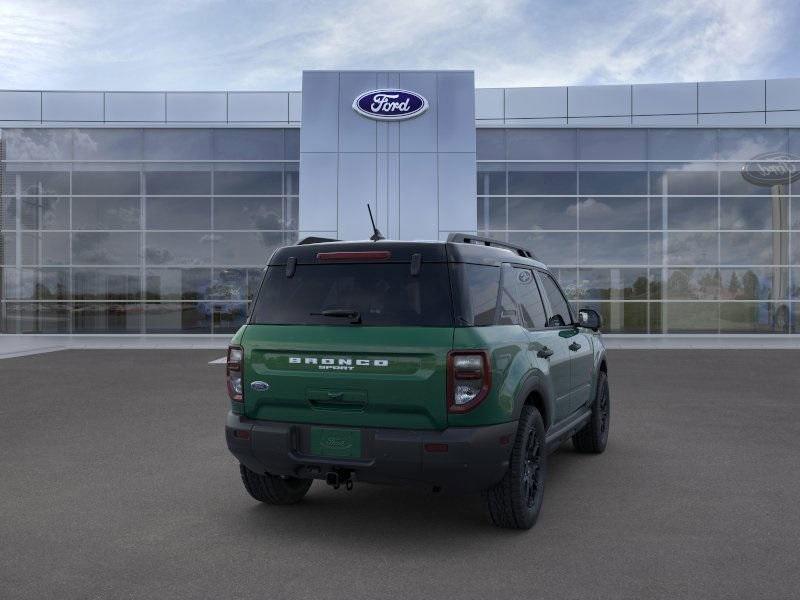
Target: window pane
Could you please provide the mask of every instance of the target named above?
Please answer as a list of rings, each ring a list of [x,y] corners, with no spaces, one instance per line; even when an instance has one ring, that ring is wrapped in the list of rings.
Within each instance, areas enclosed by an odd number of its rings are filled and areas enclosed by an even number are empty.
[[[647,269],[582,269],[580,271],[580,288],[577,296],[582,299],[603,300],[646,300],[648,288]]]
[[[69,329],[69,305],[60,303],[46,302],[48,303],[24,303],[16,304],[10,303],[6,305],[6,317],[3,332],[8,333],[67,333]]]
[[[476,129],[476,138],[477,160],[505,160],[506,156],[505,147],[505,130],[501,129]]]
[[[725,164],[720,166],[720,184],[721,194],[740,195],[757,195],[768,196],[772,194],[774,186],[755,184],[745,179],[742,174],[742,168],[743,164]],[[786,182],[788,185],[788,176]]]
[[[539,260],[549,265],[577,265],[577,235],[573,233],[549,233],[531,232],[529,233],[510,233],[508,237],[510,242],[524,247],[531,250]]]
[[[72,262],[76,265],[139,265],[139,233],[116,233],[98,232],[96,233],[72,233]]]
[[[28,196],[20,198],[21,212],[21,223],[23,229],[67,229],[69,225],[69,197],[38,197]]]
[[[211,323],[212,305],[208,303],[196,303],[187,302],[183,303],[145,303],[145,325],[147,333],[211,333]]]
[[[159,233],[147,232],[146,237],[146,245],[145,252],[146,260],[149,265],[206,265],[211,263],[212,249],[211,251],[213,233],[193,233],[181,232]]]
[[[141,296],[140,273],[137,268],[75,268],[72,272],[72,283],[73,297],[78,300],[138,300]]]
[[[788,131],[784,129],[754,129],[725,128],[718,130],[719,148],[719,159],[724,160],[738,159],[749,160],[760,154],[771,152],[777,152],[784,153],[788,152]]]
[[[687,129],[649,129],[648,134],[648,155],[651,160],[716,160],[717,131],[701,129],[697,130]]]
[[[575,172],[566,170],[552,171],[536,170],[532,167],[516,164],[509,164],[509,194],[518,195],[573,195],[577,192]]]
[[[788,208],[788,198],[784,197],[722,197],[721,202],[721,229],[789,229]]]
[[[751,267],[734,269],[726,268],[721,269],[721,297],[725,300],[784,300],[789,298],[789,270],[785,268],[764,268]]]
[[[0,232],[0,264],[15,265],[17,260],[16,249],[16,233],[4,233]]]
[[[144,129],[144,160],[206,160],[213,159],[211,129],[149,129]]]
[[[163,230],[168,229],[180,230],[185,229],[211,229],[211,199],[207,197],[146,197],[146,225],[147,229]]]
[[[477,191],[478,195],[502,195],[506,193],[506,181],[505,164],[479,164],[477,176]]]
[[[507,202],[506,198],[478,198],[478,225],[479,229],[505,230],[507,228],[506,219],[506,208]],[[516,228],[517,223],[509,223],[508,228]]]
[[[215,171],[214,178],[214,194],[245,195],[280,195],[282,191],[282,171],[279,167],[278,170],[240,171]]]
[[[74,159],[79,160],[137,160],[142,158],[143,133],[141,129],[76,129],[74,140]]]
[[[667,269],[667,298],[683,300],[715,300],[719,298],[720,292],[720,277],[719,270],[715,268],[687,268],[683,269]]]
[[[720,236],[720,244],[721,264],[744,265],[784,264],[788,255],[788,233],[754,232],[746,232],[726,233],[722,232]]]
[[[666,302],[662,304],[665,310],[662,314],[663,333],[717,333],[719,326],[719,304],[715,302]]]
[[[717,172],[713,170],[681,170],[681,165],[670,165],[665,167],[666,170],[658,170],[658,165],[654,165],[654,169],[650,174],[651,193],[658,195],[717,195]],[[697,168],[701,165],[692,165],[692,168]]]
[[[104,229],[140,229],[139,197],[79,197],[75,196],[73,201],[72,228],[77,230]]]
[[[283,160],[284,156],[284,129],[214,129],[214,158],[218,160]]]
[[[48,232],[44,233],[22,233],[22,265],[64,265],[69,263],[69,234],[60,232]]]
[[[284,158],[288,160],[299,160],[300,156],[300,128],[288,128],[284,130],[284,141],[285,147],[284,154]]]
[[[265,265],[273,251],[283,243],[282,233],[216,233],[215,238],[214,263],[220,265]]]
[[[772,303],[754,303],[747,302],[727,303],[723,302],[720,306],[720,333],[790,333],[790,304]]]
[[[3,129],[3,139],[6,144],[8,160],[72,160],[72,146],[73,138],[71,129],[47,128],[45,129]]]
[[[600,314],[602,322],[602,332],[607,333],[647,333],[647,303],[619,302],[580,302],[580,309],[586,308],[595,310]]]
[[[718,233],[687,233],[669,232],[667,236],[667,260],[670,265],[714,265],[719,264],[718,241]]]
[[[209,171],[154,171],[145,173],[145,181],[147,195],[208,195],[211,191],[211,175]]]
[[[577,227],[577,202],[575,198],[552,197],[534,197],[530,198],[508,198],[509,214],[508,229],[515,230],[565,229],[574,231]],[[499,228],[505,228],[504,222]]]
[[[579,265],[631,265],[636,264],[647,265],[648,242],[647,233],[581,233],[579,241]]]
[[[571,160],[576,158],[576,130],[544,129],[507,129],[508,160]]]
[[[648,173],[639,171],[602,171],[582,170],[579,174],[579,188],[581,194],[606,195],[628,195],[647,194],[648,188]],[[591,169],[592,165],[582,168]]]
[[[295,195],[299,193],[299,165],[296,163],[284,163],[284,189],[283,193],[286,195]]]
[[[615,129],[581,129],[578,137],[579,159],[586,160],[647,160],[647,130]]]
[[[140,304],[114,303],[98,303],[74,303],[72,313],[73,327],[74,333],[117,333],[121,334],[130,333],[135,334],[141,332],[142,309]]]
[[[647,197],[623,197],[619,198],[601,197],[584,197],[579,200],[578,206],[580,230],[595,229],[647,229],[648,223],[648,216]]]
[[[213,306],[213,331],[215,334],[222,333],[234,333],[244,324],[247,317],[249,305],[246,303],[215,303]]]
[[[182,269],[172,268],[147,268],[146,273],[146,299],[151,300],[202,300],[210,297],[211,279],[211,270],[207,268],[186,268]]]
[[[248,296],[248,272],[254,270],[242,269],[215,269],[213,275],[211,287],[208,296],[210,299],[221,300],[242,300],[251,299]]]
[[[718,203],[716,197],[671,197],[663,200],[667,210],[667,228],[672,229],[718,229]]]
[[[139,185],[139,171],[74,171],[72,178],[72,193],[76,195],[138,195],[140,190]]]
[[[283,202],[281,198],[252,198],[216,197],[214,203],[214,221],[216,229],[248,229],[271,230],[281,230],[284,226],[282,218],[282,208]]]

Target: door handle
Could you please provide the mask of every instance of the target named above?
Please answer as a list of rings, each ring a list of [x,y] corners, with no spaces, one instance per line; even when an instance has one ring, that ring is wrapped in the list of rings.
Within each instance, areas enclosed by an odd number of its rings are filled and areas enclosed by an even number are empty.
[[[537,356],[541,358],[547,358],[551,357],[554,353],[554,351],[545,346],[537,352]]]
[[[580,344],[576,342],[572,342],[568,347],[571,351],[576,351],[580,349],[581,347],[581,345]]]

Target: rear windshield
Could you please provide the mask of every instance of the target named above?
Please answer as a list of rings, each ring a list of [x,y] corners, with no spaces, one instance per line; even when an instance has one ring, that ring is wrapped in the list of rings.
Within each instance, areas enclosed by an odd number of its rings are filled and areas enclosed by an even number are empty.
[[[254,306],[250,322],[256,324],[301,325],[337,325],[352,326],[350,318],[321,315],[323,311],[353,311],[359,314],[361,322],[358,326],[412,326],[451,327],[453,322],[447,264],[440,263],[423,263],[418,275],[412,276],[409,264],[396,263],[340,264],[298,265],[292,277],[287,277],[285,266],[272,266],[268,268]]]

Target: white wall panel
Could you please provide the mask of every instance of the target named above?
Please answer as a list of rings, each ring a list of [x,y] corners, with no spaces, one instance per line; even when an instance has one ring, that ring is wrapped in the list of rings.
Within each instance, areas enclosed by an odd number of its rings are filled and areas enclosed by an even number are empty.
[[[667,84],[645,84],[632,86],[632,111],[634,115],[660,115],[683,114],[694,114],[697,110],[697,83],[669,83]]]
[[[337,215],[338,155],[334,153],[305,153],[301,151],[300,164],[300,186],[301,198],[299,208],[299,230],[304,231],[335,231],[337,227]]]
[[[437,196],[437,155],[433,153],[404,153],[399,156],[400,167],[399,172],[399,239],[437,239],[439,218]]]
[[[542,88],[507,88],[505,96],[505,119],[552,118],[567,117],[567,105],[568,91],[566,87],[544,87]]]
[[[100,122],[104,120],[103,92],[43,92],[42,97],[42,120],[55,121]]]
[[[504,94],[505,90],[502,88],[485,88],[475,90],[475,115],[477,120],[486,119],[504,119]]]
[[[800,110],[800,78],[766,80],[766,109],[770,111]]]
[[[42,118],[41,109],[41,93],[33,91],[0,91],[0,121],[38,121]]]
[[[227,109],[226,94],[222,92],[169,92],[167,96],[167,121],[172,122],[227,122]]]
[[[289,104],[288,93],[282,92],[230,92],[228,96],[228,121],[233,122],[289,122]]]
[[[463,153],[455,154],[439,153],[438,161],[439,231],[464,231],[469,232],[477,230],[476,189],[476,176],[475,155]]]
[[[698,104],[700,113],[715,113],[765,110],[765,80],[751,80],[749,81],[702,82],[698,86]]]
[[[631,115],[631,88],[627,85],[607,85],[605,86],[588,86],[570,87],[568,99],[568,116],[570,120],[574,117]]]
[[[164,92],[106,92],[105,97],[105,116],[107,121],[116,122],[162,122],[166,121],[165,96]]]
[[[703,114],[699,114],[699,125],[704,126],[763,126],[765,123],[765,112],[752,112],[750,113],[725,113]]]

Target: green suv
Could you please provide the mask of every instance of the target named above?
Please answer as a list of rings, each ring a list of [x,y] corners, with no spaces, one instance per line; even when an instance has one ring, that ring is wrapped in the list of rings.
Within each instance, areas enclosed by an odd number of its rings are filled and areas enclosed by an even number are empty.
[[[452,234],[446,242],[367,241],[343,242],[310,238],[276,251],[270,259],[247,323],[234,335],[227,357],[227,383],[231,406],[226,425],[227,446],[239,461],[244,487],[254,499],[270,504],[292,504],[302,499],[315,478],[350,489],[354,482],[421,484],[438,489],[484,493],[492,523],[502,527],[529,528],[535,523],[542,503],[547,455],[570,437],[578,452],[601,453],[607,444],[610,410],[606,355],[600,333],[600,316],[593,310],[574,312],[553,275],[524,248],[465,234]]]

